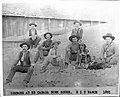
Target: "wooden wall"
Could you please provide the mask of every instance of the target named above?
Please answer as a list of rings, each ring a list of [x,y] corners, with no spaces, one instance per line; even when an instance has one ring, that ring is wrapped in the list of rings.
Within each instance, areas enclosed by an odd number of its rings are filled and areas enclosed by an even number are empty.
[[[58,28],[59,30],[62,29],[60,30],[67,28],[71,28],[73,21],[71,20],[57,19],[41,18],[26,17],[18,16],[2,16],[2,22],[3,28],[2,26],[3,30],[2,32],[3,34],[3,38],[9,37],[12,36],[20,36],[26,34],[26,33],[29,28],[29,24],[30,22],[34,22],[37,23],[37,29],[40,31],[45,31],[43,32],[50,31],[56,31]]]

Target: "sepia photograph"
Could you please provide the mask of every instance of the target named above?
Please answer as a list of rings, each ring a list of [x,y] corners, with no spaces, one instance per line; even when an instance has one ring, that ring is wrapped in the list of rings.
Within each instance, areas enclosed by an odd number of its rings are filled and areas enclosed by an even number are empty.
[[[118,96],[119,94],[119,30],[119,24],[120,16],[119,1],[105,1],[101,0],[97,1],[67,0],[41,0],[38,2],[30,2],[20,3],[12,2],[14,3],[6,2],[2,2],[2,62],[3,88],[3,96],[21,96],[36,95],[34,96],[43,95],[76,95],[85,96],[92,95],[109,96],[113,95]]]

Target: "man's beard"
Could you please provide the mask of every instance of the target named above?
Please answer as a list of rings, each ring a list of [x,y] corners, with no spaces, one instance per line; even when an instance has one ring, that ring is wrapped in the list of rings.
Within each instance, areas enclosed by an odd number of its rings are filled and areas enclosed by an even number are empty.
[[[25,52],[28,50],[24,49],[22,50]]]

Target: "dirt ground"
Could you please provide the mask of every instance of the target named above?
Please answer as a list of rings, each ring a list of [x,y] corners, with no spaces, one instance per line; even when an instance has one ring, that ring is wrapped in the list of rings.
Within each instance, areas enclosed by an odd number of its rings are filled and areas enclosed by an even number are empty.
[[[64,72],[56,72],[59,70],[51,65],[49,65],[48,70],[44,73],[40,74],[40,69],[41,65],[40,62],[37,62],[37,64],[35,66],[34,72],[32,78],[31,78],[29,87],[73,87],[77,86],[84,87],[96,87],[113,86],[117,86],[118,84],[118,65],[113,66],[112,68],[108,68],[104,70],[92,70],[78,69],[76,71],[72,65],[67,68]],[[3,44],[3,66],[4,74],[3,72],[4,82],[7,77],[10,71],[10,68],[13,62],[16,57],[17,54],[20,49],[20,47],[15,45],[11,46],[12,45]],[[6,89],[7,88],[27,88],[21,84],[26,74],[18,73],[16,73],[13,79],[12,83],[9,84],[3,87]],[[68,34],[64,34],[64,35],[55,36],[54,38],[55,40],[59,40],[62,42],[60,46],[61,49],[63,49],[63,54],[65,53],[64,50],[65,46],[69,43],[68,38]]]

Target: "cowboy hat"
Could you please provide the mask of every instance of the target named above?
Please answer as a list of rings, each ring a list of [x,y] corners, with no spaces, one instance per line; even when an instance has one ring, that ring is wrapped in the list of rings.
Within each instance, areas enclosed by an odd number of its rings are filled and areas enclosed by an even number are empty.
[[[82,23],[79,21],[74,21],[73,24],[76,25],[74,24],[79,23],[80,26],[82,26]]]
[[[44,38],[46,39],[46,35],[48,34],[52,37],[50,37],[51,39],[53,37],[52,33],[48,32],[44,34]]]
[[[28,49],[30,49],[30,45],[26,42],[22,43],[20,45],[21,49],[23,45],[27,45]]]
[[[33,22],[29,24],[29,26],[34,25],[36,28],[37,26],[37,24]]]
[[[107,34],[103,36],[103,39],[106,39],[106,37],[110,37],[113,41],[115,39],[114,35],[113,37],[111,33],[107,33]]]
[[[79,40],[80,39],[79,36],[75,35],[73,35],[69,37],[69,39],[72,43],[72,38],[76,38],[75,37]]]

